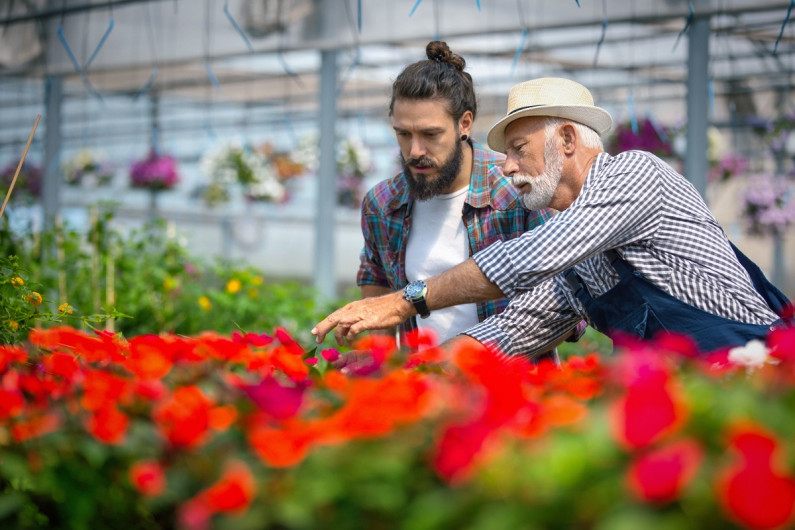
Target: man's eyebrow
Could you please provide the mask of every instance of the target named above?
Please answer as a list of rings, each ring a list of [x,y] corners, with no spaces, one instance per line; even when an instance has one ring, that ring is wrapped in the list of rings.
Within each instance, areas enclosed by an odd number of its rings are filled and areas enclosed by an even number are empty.
[[[435,133],[444,132],[445,128],[437,126],[430,126],[425,128],[419,129],[419,133],[427,134],[430,133]],[[407,132],[410,130],[397,126],[393,126],[393,130],[397,132]]]

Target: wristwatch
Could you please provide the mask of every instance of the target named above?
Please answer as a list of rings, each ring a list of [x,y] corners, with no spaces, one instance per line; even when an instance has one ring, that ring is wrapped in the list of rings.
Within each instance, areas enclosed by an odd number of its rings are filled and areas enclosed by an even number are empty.
[[[430,314],[425,298],[427,291],[427,286],[425,282],[421,280],[413,281],[404,287],[403,292],[404,299],[412,303],[414,307],[417,311],[421,318],[427,318]]]

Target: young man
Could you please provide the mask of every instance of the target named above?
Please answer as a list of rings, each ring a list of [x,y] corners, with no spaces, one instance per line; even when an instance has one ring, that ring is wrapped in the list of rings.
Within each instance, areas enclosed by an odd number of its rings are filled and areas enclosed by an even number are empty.
[[[404,288],[409,282],[429,278],[463,261],[495,241],[512,239],[541,224],[553,214],[551,210],[532,211],[523,207],[516,189],[502,173],[503,156],[483,148],[471,139],[471,131],[477,108],[472,79],[464,70],[465,60],[452,52],[444,42],[432,41],[426,47],[427,59],[408,65],[394,81],[389,112],[400,149],[401,173],[374,186],[365,197],[362,207],[362,228],[364,241],[357,281],[365,298],[397,291]],[[400,325],[401,334],[419,327],[432,329],[441,342],[503,310],[509,302],[503,299],[466,304],[435,311],[426,318],[410,318]]]
[[[742,345],[753,339],[764,339],[773,326],[785,325],[779,317],[789,303],[785,296],[765,279],[761,271],[732,245],[694,187],[662,160],[647,152],[631,151],[612,156],[603,152],[599,136],[611,128],[610,114],[594,105],[590,92],[580,84],[561,78],[540,78],[516,85],[509,94],[508,113],[488,132],[489,146],[507,154],[504,171],[524,193],[524,201],[529,207],[548,206],[561,211],[541,227],[510,241],[498,242],[463,263],[428,281],[423,301],[429,310],[506,295],[513,300],[504,312],[466,331],[467,337],[511,355],[543,350],[562,339],[565,326],[584,316],[594,327],[614,337],[627,334],[648,340],[663,331],[692,336],[702,353]],[[351,304],[329,316],[313,330],[319,341],[336,325],[336,340],[350,339],[361,331],[403,320],[417,311],[415,305],[399,296],[387,296]]]

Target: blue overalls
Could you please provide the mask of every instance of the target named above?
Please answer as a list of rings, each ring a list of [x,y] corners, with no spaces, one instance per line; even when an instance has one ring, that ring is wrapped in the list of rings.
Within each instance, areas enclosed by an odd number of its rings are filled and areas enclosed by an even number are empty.
[[[664,331],[688,335],[696,342],[701,352],[705,353],[725,348],[744,345],[753,338],[764,341],[771,328],[782,323],[781,319],[770,325],[758,325],[741,322],[714,315],[680,300],[654,285],[646,279],[612,249],[604,253],[619,276],[619,282],[615,286],[596,298],[592,297],[577,273],[571,268],[564,272],[564,276],[578,300],[582,303],[594,327],[609,337],[617,332],[633,335],[643,339],[652,339],[659,332]],[[775,313],[781,315],[789,302],[786,296],[768,280],[757,266],[732,244],[732,248],[741,264],[749,274],[755,288]]]

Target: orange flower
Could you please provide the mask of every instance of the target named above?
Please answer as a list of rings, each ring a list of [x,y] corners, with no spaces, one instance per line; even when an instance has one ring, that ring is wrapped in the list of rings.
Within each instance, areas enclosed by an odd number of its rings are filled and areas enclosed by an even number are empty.
[[[165,340],[155,335],[145,335],[133,338],[130,342],[130,346],[129,355],[126,360],[125,367],[132,373],[142,379],[159,379],[164,377],[168,374],[172,367],[173,363],[169,355],[169,348]]]
[[[189,448],[200,445],[206,438],[209,427],[209,411],[212,406],[211,402],[198,387],[190,385],[179,388],[170,398],[162,402],[153,412],[153,417],[160,430],[173,446]]]
[[[297,464],[305,457],[312,445],[318,440],[317,431],[308,424],[299,420],[289,420],[283,424],[283,428],[279,429],[261,425],[249,429],[248,436],[249,443],[259,458],[271,467],[289,467]]]
[[[220,406],[210,409],[208,413],[208,419],[210,427],[214,430],[219,431],[224,431],[230,427],[234,423],[238,416],[237,409],[232,405],[228,405],[224,406]]]
[[[35,306],[40,306],[42,303],[42,296],[37,292],[34,291],[32,292],[26,296],[26,300],[31,304]]]
[[[142,460],[134,463],[130,468],[129,473],[130,482],[143,496],[152,497],[158,496],[165,491],[166,483],[165,475],[161,466],[156,460]]]
[[[15,442],[20,443],[57,430],[61,422],[57,415],[51,413],[31,415],[28,419],[16,423],[12,426],[11,431],[12,437]]]

